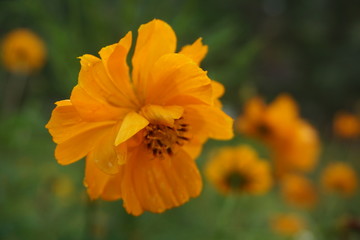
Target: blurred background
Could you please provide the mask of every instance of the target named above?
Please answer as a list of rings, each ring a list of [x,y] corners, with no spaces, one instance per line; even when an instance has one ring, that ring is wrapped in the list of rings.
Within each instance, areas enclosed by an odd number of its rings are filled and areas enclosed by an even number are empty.
[[[102,47],[115,43],[130,30],[135,34],[139,26],[155,18],[162,19],[172,26],[178,36],[178,51],[184,45],[193,43],[199,36],[210,49],[201,66],[208,71],[210,77],[224,84],[226,91],[222,99],[225,111],[236,119],[242,113],[245,102],[252,96],[261,95],[266,102],[271,102],[281,93],[289,93],[299,105],[301,117],[307,120],[318,132],[322,147],[318,165],[309,175],[316,186],[323,167],[330,161],[346,161],[358,174],[360,167],[359,135],[345,140],[333,134],[333,121],[337,112],[345,111],[358,116],[360,109],[360,1],[312,0],[295,1],[277,0],[229,1],[173,0],[167,1],[107,0],[101,1],[85,0],[0,0],[0,36],[2,43],[2,56],[4,60],[4,40],[12,30],[23,28],[28,29],[40,38],[44,46],[44,58],[35,70],[15,71],[3,60],[0,66],[0,162],[0,239],[303,239],[360,239],[360,209],[358,192],[350,198],[335,196],[319,198],[320,206],[310,210],[301,210],[285,204],[278,192],[280,187],[275,184],[272,190],[261,196],[246,194],[238,196],[223,196],[204,178],[204,189],[199,197],[182,206],[160,214],[145,213],[139,217],[128,216],[120,202],[90,201],[82,184],[84,163],[80,161],[65,167],[57,164],[53,154],[55,145],[45,127],[56,101],[69,98],[72,88],[76,85],[80,66],[78,57],[86,53],[96,55]],[[271,158],[266,144],[238,132],[235,138],[229,142],[208,141],[197,163],[201,171],[215,149],[228,145],[249,144],[264,158]],[[307,221],[306,226],[294,234],[284,234],[274,229],[270,223],[275,215],[284,212],[294,212]]]

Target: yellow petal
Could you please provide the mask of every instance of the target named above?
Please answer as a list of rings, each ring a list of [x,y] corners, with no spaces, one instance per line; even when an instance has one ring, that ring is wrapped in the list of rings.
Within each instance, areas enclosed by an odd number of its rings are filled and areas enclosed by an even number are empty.
[[[233,119],[227,115],[222,111],[218,108],[204,105],[190,105],[185,109],[184,118],[187,122],[188,120],[193,132],[197,132],[197,134],[207,136],[214,139],[225,140],[233,138]]]
[[[115,144],[116,146],[124,142],[133,136],[149,124],[149,121],[147,120],[142,116],[135,112],[129,112],[125,117],[122,123],[119,131],[116,137]]]
[[[117,200],[122,198],[121,188],[121,184],[123,176],[123,167],[121,167],[119,172],[116,174],[110,177],[105,186],[101,195],[101,198],[105,200],[112,201]]]
[[[97,167],[93,161],[87,158],[86,161],[85,173],[84,184],[87,187],[87,191],[91,199],[96,199],[100,197],[101,193],[102,193],[106,183],[110,177],[111,175],[106,174]]]
[[[92,129],[104,127],[113,125],[116,123],[112,121],[100,122],[85,122],[80,116],[72,104],[69,100],[64,100],[56,103],[57,107],[53,111],[50,119],[46,126],[52,136],[55,143],[61,143],[75,136],[90,130]]]
[[[70,164],[86,156],[98,142],[98,139],[102,137],[102,136],[110,127],[100,127],[102,128],[97,128],[89,130],[78,135],[76,135],[57,145],[55,152],[55,157],[60,164],[65,165]]]
[[[122,185],[122,189],[124,197],[124,206],[128,212],[138,216],[145,210],[158,213],[165,211],[167,209],[181,205],[188,201],[190,197],[194,197],[198,196],[201,190],[202,186],[201,178],[197,168],[193,160],[183,151],[178,151],[172,159],[151,159],[145,149],[139,151],[126,165],[125,175],[127,175]],[[125,197],[126,196],[132,196],[132,198]]]
[[[179,53],[183,54],[189,57],[196,63],[199,65],[207,53],[208,52],[208,48],[207,46],[202,44],[202,38],[198,38],[192,45],[187,45],[183,47],[181,51]]]
[[[84,55],[81,59],[81,69],[79,75],[79,81],[77,86],[73,90],[70,99],[73,104],[83,119],[86,119],[90,121],[98,120],[114,120],[123,117],[122,112],[127,111],[133,107],[128,98],[121,93],[109,76],[101,60],[91,55]]]
[[[103,136],[98,143],[89,154],[88,159],[92,161],[97,165],[99,169],[106,173],[106,174],[113,175],[119,172],[120,165],[119,164],[119,158],[123,163],[124,157],[117,154],[126,154],[126,152],[118,152],[114,144],[116,131],[115,130],[116,128],[114,127]]]
[[[141,109],[141,115],[145,117],[149,122],[156,124],[161,124],[169,126],[173,126],[174,122],[174,119],[179,119],[182,115],[184,110],[182,107],[178,106],[167,106],[151,105],[147,105]]]
[[[133,106],[134,108],[138,104],[132,87],[130,82],[129,69],[127,62],[127,58],[129,50],[131,46],[132,38],[131,32],[128,32],[126,36],[120,40],[117,44],[115,44],[102,48],[99,53],[102,59],[105,68],[108,74],[113,82],[116,89],[124,98],[123,101],[127,101],[127,105]]]
[[[87,121],[116,121],[121,119],[132,109],[126,108],[121,108],[113,106],[108,103],[90,95],[89,92],[82,87],[78,85],[73,88],[71,97],[71,101],[79,114],[81,115],[81,118]]]
[[[69,164],[80,159],[89,153],[89,152],[103,134],[114,125],[114,122],[84,122],[70,101],[65,100],[56,103],[58,106],[53,110],[51,118],[46,126],[53,137],[54,142],[58,143],[55,152],[55,156],[60,164]]]
[[[138,91],[141,97],[147,90],[147,84],[149,75],[152,70],[153,65],[162,55],[175,52],[176,46],[176,37],[174,32],[170,26],[166,23],[160,20],[154,19],[154,20],[146,24],[141,25],[138,31],[138,36],[135,49],[134,54],[132,61],[133,69],[132,76],[134,83],[135,87]]]
[[[220,83],[216,81],[212,80],[211,83],[213,90],[213,96],[215,99],[219,98],[224,95],[225,90],[224,86]]]
[[[163,56],[157,61],[152,70],[152,76],[147,93],[147,103],[151,104],[166,105],[176,105],[173,103],[178,102],[178,98],[182,99],[186,96],[197,99],[199,101],[208,104],[212,104],[213,101],[212,96],[212,91],[211,82],[207,75],[207,73],[200,68],[189,58],[181,54],[168,54]]]
[[[202,139],[201,140],[199,136],[192,136],[188,143],[186,144],[182,147],[185,152],[193,159],[196,159],[200,154],[205,141],[207,140],[206,138]]]
[[[216,107],[221,108],[222,108],[222,104],[219,98],[224,94],[225,90],[224,86],[220,83],[216,81],[212,80],[211,83],[213,92],[214,104]]]

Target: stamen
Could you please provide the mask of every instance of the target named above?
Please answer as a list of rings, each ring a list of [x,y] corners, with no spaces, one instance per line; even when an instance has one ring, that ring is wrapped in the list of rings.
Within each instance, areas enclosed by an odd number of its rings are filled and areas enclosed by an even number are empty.
[[[174,154],[174,147],[176,151],[176,146],[184,146],[185,142],[191,140],[186,136],[183,135],[188,131],[188,124],[183,123],[183,119],[179,119],[174,121],[174,126],[172,127],[159,124],[149,124],[145,129],[146,132],[144,138],[144,142],[146,146],[152,153],[154,157],[159,158],[163,158],[165,153],[170,156]]]

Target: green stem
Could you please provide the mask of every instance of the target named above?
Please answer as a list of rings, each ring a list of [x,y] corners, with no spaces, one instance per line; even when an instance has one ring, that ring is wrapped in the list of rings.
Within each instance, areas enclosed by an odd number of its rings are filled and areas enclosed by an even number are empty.
[[[236,205],[236,200],[238,199],[234,196],[227,196],[224,201],[224,203],[219,213],[219,215],[217,219],[216,230],[216,231],[214,235],[214,239],[218,240],[222,239],[226,239],[226,229],[229,222],[234,209]]]

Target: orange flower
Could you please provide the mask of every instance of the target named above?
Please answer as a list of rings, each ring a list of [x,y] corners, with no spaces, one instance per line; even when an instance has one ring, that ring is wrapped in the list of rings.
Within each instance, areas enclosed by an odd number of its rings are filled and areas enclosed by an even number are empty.
[[[305,172],[309,172],[314,169],[317,163],[320,152],[320,144],[316,130],[308,123],[302,120],[298,120],[298,121],[294,123],[292,128],[288,132],[286,137],[281,140],[274,142],[272,148],[272,152],[274,159],[276,172],[277,176],[281,177],[287,173],[295,171]]]
[[[221,149],[209,162],[206,168],[206,174],[210,182],[212,182],[219,191],[225,194],[232,193],[238,193],[261,194],[265,193],[272,187],[272,179],[269,166],[267,162],[262,160],[259,160],[256,152],[250,147],[246,145],[241,145],[237,147],[226,147]]]
[[[296,234],[305,228],[305,223],[303,219],[298,216],[294,214],[281,214],[272,219],[271,224],[273,231],[281,235],[288,236],[292,236]]]
[[[291,205],[302,208],[312,208],[316,204],[317,200],[317,194],[315,189],[312,183],[306,178],[304,176],[292,174],[293,175],[288,175],[282,179],[281,188],[282,195],[286,202]]]
[[[60,164],[70,164],[86,156],[85,184],[91,198],[102,198],[106,200],[123,199],[124,206],[129,213],[139,215],[145,210],[159,213],[188,201],[190,197],[198,196],[202,187],[201,178],[194,160],[200,153],[202,145],[208,138],[229,139],[233,136],[232,129],[232,119],[224,113],[213,103],[217,101],[218,83],[214,84],[198,65],[208,50],[199,40],[178,53],[174,53],[176,46],[176,37],[171,27],[161,20],[154,20],[139,27],[136,45],[132,59],[132,71],[130,76],[127,57],[132,41],[131,31],[117,43],[104,48],[99,52],[101,59],[91,55],[81,56],[81,67],[78,84],[73,90],[69,100],[58,101],[47,127],[57,145],[54,155]]]
[[[337,113],[334,119],[333,128],[335,134],[340,137],[345,138],[355,138],[359,136],[360,134],[360,121],[358,117],[352,114],[344,112],[341,112]]]
[[[15,72],[28,73],[40,69],[44,65],[46,52],[44,42],[36,34],[29,30],[25,29],[16,29],[9,33],[4,39],[2,45],[2,57],[5,67],[10,71]]]
[[[298,118],[298,108],[294,100],[288,94],[280,94],[273,102],[267,106],[260,97],[255,97],[249,100],[245,105],[243,115],[239,117],[237,124],[239,131],[253,137],[259,138],[267,143],[270,143],[277,139],[287,136],[287,132],[292,128],[293,124]]]
[[[321,181],[323,186],[325,190],[338,193],[344,196],[350,196],[354,194],[356,190],[357,186],[357,177],[356,173],[353,168],[345,163],[339,162],[334,162],[329,165],[323,170]]]
[[[320,149],[320,144],[316,130],[311,125],[300,118],[297,104],[288,94],[281,94],[270,104],[267,107],[261,98],[256,97],[249,100],[245,105],[244,114],[238,118],[237,124],[239,131],[253,137],[260,139],[269,147],[275,162],[275,170],[278,176],[294,171],[300,171],[307,172],[312,170],[316,165]]]

